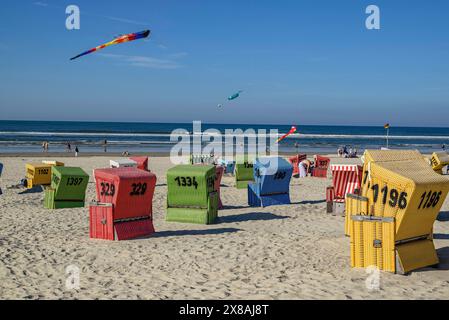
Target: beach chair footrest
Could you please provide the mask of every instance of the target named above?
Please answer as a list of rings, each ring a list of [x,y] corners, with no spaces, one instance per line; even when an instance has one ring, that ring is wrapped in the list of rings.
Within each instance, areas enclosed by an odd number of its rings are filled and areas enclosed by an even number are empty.
[[[89,206],[90,220],[90,238],[94,238],[108,240],[126,240],[138,238],[151,235],[155,232],[151,216],[147,216],[132,220],[128,220],[118,221],[113,219],[113,206],[111,205],[98,204]]]

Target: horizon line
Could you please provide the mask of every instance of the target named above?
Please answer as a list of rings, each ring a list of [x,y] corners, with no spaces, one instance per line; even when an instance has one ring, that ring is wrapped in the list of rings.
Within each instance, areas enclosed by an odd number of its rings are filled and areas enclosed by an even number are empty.
[[[344,124],[291,124],[293,123],[285,124],[279,124],[257,123],[239,123],[217,122],[207,122],[200,120],[193,120],[189,122],[178,121],[166,122],[159,122],[137,121],[110,121],[88,120],[29,120],[7,119],[9,120],[0,119],[0,122],[14,121],[15,122],[62,122],[77,123],[75,122],[84,123],[131,123],[138,124],[189,124],[195,121],[200,121],[205,124],[230,125],[244,125],[249,126],[253,125],[258,126],[287,126],[291,125],[300,126],[313,126],[336,127],[371,127],[375,128],[384,126],[384,124],[380,125],[358,125],[350,124],[352,125]],[[449,129],[449,127],[427,125],[427,126],[398,125],[396,126],[390,124],[390,129],[395,128],[432,128]]]

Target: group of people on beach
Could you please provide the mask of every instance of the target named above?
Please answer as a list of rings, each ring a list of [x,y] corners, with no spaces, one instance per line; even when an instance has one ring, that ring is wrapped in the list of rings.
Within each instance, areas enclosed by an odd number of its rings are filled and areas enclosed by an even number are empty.
[[[339,147],[337,151],[337,155],[340,157],[349,158],[357,158],[357,149],[354,148],[354,150],[352,147],[348,149],[348,148],[346,145],[342,147]]]
[[[42,148],[44,153],[48,152],[49,148],[49,142],[47,141],[43,141],[42,144]],[[65,144],[66,150],[66,152],[72,152],[72,146],[70,142],[68,140]],[[105,154],[107,151],[107,140],[105,139],[102,143],[104,150]],[[78,146],[75,146],[74,153],[75,151],[75,157],[77,157],[79,152]],[[126,151],[125,151],[126,153],[128,152]]]
[[[48,141],[44,141],[43,140],[42,145],[43,152],[48,152],[49,148],[49,143]]]

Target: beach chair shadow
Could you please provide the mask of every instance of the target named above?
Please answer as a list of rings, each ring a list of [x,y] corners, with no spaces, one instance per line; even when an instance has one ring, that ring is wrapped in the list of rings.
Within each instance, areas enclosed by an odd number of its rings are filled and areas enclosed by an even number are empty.
[[[41,186],[36,186],[30,189],[27,189],[18,193],[18,194],[22,195],[23,194],[28,194],[39,193],[43,192],[43,187]]]
[[[315,200],[307,201],[293,202],[290,204],[309,204],[311,205],[324,203],[327,201],[324,199],[322,200]]]
[[[238,206],[228,205],[224,205],[222,209],[219,210],[234,209],[242,209],[250,207],[248,206],[244,206],[236,205]]]
[[[154,234],[143,238],[165,237],[191,236],[204,235],[214,235],[228,233],[232,233],[236,232],[241,231],[241,229],[233,228],[218,228],[216,229],[193,230],[174,230],[162,231],[154,233]]]
[[[443,211],[439,213],[437,217],[437,220],[442,222],[449,221],[449,211]]]
[[[271,213],[263,212],[250,212],[252,213],[247,213],[227,216],[223,216],[219,217],[219,223],[229,223],[240,222],[262,220],[276,220],[285,219],[289,217],[283,216],[279,216]]]
[[[439,258],[438,270],[449,270],[449,247],[444,247],[436,250]]]

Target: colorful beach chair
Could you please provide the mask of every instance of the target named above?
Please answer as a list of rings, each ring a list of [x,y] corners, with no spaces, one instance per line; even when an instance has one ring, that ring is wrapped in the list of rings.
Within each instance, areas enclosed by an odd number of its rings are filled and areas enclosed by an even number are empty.
[[[249,183],[254,182],[253,160],[246,157],[245,158],[241,158],[236,161],[235,170],[235,185],[237,189],[246,189]]]
[[[366,191],[366,195],[359,197],[348,196],[346,206],[347,214],[350,218],[349,226],[351,259],[351,267],[364,267],[375,266],[381,270],[403,274],[421,268],[438,264],[438,259],[433,242],[433,225],[449,191],[449,180],[433,171],[431,167],[423,160],[422,156],[414,160],[400,160],[392,154],[384,154],[376,160],[382,158],[387,161],[370,161],[367,173],[367,179],[369,186]],[[398,157],[408,157],[400,153]]]
[[[51,161],[53,162],[45,161],[48,163],[28,163],[25,165],[26,171],[26,176],[24,182],[24,186],[29,189],[39,185],[42,186],[47,186],[51,184],[51,177],[52,167],[57,166],[64,166],[64,163],[56,161]]]
[[[415,150],[375,150],[367,149],[364,153],[361,159],[363,163],[363,174],[362,181],[361,196],[366,197],[368,193],[370,186],[370,182],[369,177],[370,167],[372,163],[388,162],[396,162],[401,161],[414,160],[421,163],[426,163],[422,155],[419,151]]]
[[[255,182],[253,183],[249,183],[247,187],[248,193],[248,204],[252,207],[264,207],[273,205],[290,204],[289,186],[293,170],[292,164],[280,157],[262,157],[256,159],[253,170]]]
[[[213,155],[205,154],[191,154],[190,157],[190,164],[199,164],[214,165],[215,163],[215,159]]]
[[[126,168],[116,168],[98,169],[94,170],[96,186],[97,201],[92,203],[89,208],[90,224],[90,237],[93,238],[109,240],[126,240],[150,235],[155,232],[153,224],[153,215],[152,204],[156,180],[156,175],[152,173],[132,167]]]
[[[85,203],[85,195],[89,179],[89,175],[80,168],[76,167],[72,167],[54,166],[51,171],[52,178],[51,179],[51,185],[45,189],[44,196],[44,207],[48,209],[74,208],[79,207],[84,207]]]
[[[120,159],[110,160],[110,168],[127,168],[132,167],[137,168],[138,165],[137,162],[131,159],[127,158],[122,158],[124,159]]]
[[[307,159],[307,155],[305,154],[299,154],[289,158],[289,160],[293,167],[293,171],[292,176],[295,178],[299,178],[300,174],[299,163],[304,160]]]
[[[224,174],[230,174],[230,175],[234,174],[235,166],[235,161],[233,160],[218,159],[217,162],[217,164],[223,166],[224,168]]]
[[[431,164],[434,171],[440,174],[443,174],[443,168],[449,165],[449,154],[446,152],[434,152],[432,155],[431,160]]]
[[[136,162],[137,166],[137,168],[142,170],[150,172],[150,171],[148,167],[148,162],[149,160],[147,156],[136,156],[134,157],[130,157],[129,159]]]
[[[218,193],[216,190],[216,167],[212,165],[178,165],[167,170],[167,207],[166,220],[169,221],[186,223],[209,224],[215,223],[218,215],[218,206],[219,202]]]
[[[331,165],[332,181],[332,187],[326,189],[326,202],[328,203],[328,207],[332,207],[332,211],[329,213],[332,213],[340,215],[344,215],[345,209],[345,200],[347,194],[359,194],[361,188],[362,172],[363,169],[361,165]]]
[[[319,155],[315,155],[314,158],[315,166],[312,171],[312,176],[315,177],[323,178],[327,178],[327,174],[330,163],[330,158],[324,157]]]

